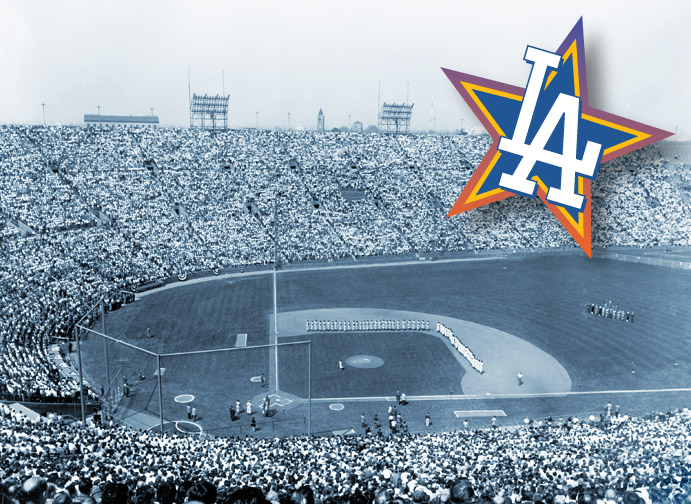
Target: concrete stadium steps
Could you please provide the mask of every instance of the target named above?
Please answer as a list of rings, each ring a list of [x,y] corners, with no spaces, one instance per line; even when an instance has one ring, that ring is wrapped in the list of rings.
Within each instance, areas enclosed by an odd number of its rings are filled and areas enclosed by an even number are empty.
[[[35,411],[27,407],[20,403],[14,403],[9,405],[9,409],[27,418],[30,422],[34,423],[41,420],[41,416]]]
[[[6,222],[20,231],[24,235],[28,235],[35,234],[35,231],[20,219],[7,216],[5,216]]]

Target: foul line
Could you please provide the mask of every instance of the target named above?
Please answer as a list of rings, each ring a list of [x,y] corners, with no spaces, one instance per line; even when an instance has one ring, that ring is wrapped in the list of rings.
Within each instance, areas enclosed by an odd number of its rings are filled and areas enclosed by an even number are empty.
[[[531,393],[527,394],[493,394],[481,395],[447,394],[412,396],[406,396],[407,402],[414,401],[467,400],[510,399],[561,397],[584,395],[627,394],[663,393],[674,392],[691,392],[691,388],[669,388],[667,389],[648,389],[626,390],[582,391],[560,392]],[[396,396],[372,396],[366,397],[362,397],[316,398],[312,398],[312,402],[340,402],[381,401],[396,402]]]

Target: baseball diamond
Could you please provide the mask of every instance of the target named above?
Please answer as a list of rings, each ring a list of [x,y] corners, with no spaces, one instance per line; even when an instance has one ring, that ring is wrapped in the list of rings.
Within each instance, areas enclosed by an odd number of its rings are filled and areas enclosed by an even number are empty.
[[[544,2],[163,2],[6,1],[0,19],[2,58],[0,125],[0,504],[691,504],[691,162],[689,62],[691,3],[583,1],[563,6]]]
[[[526,417],[591,416],[613,395],[628,411],[645,411],[651,402],[665,406],[691,394],[682,380],[691,365],[684,329],[691,322],[689,272],[615,260],[568,257],[531,256],[477,261],[461,260],[313,267],[303,269],[284,267],[277,274],[278,332],[273,325],[270,271],[203,277],[192,283],[179,282],[138,296],[137,301],[107,315],[108,334],[155,352],[169,353],[224,348],[229,333],[248,333],[248,348],[224,354],[208,354],[162,358],[166,371],[162,379],[163,415],[166,421],[182,420],[185,411],[172,400],[180,394],[192,394],[203,417],[198,423],[208,432],[231,435],[247,428],[253,416],[241,415],[234,423],[228,420],[227,409],[239,396],[243,407],[249,398],[257,412],[265,396],[271,396],[270,416],[256,417],[259,425],[272,426],[255,435],[294,434],[303,430],[310,408],[315,433],[358,428],[360,413],[379,411],[382,404],[395,403],[397,390],[406,394],[410,430],[423,430],[424,411],[434,410],[434,429],[457,429],[462,421],[455,411],[504,410],[500,423],[517,425]],[[128,375],[144,374],[146,379],[132,385],[133,393],[119,405],[124,416],[145,412],[153,425],[159,421],[154,362],[148,355],[110,345],[110,360],[125,365]],[[410,320],[429,320],[430,330],[400,331],[306,332],[305,321]],[[635,324],[588,316],[585,307],[588,300],[614,298],[637,312]],[[448,327],[486,364],[481,374],[433,328],[438,321]],[[86,371],[97,382],[104,369],[102,341],[93,338],[82,346]],[[298,343],[291,347],[254,348],[262,344]],[[147,340],[141,328],[150,326],[158,336]],[[483,416],[469,414],[471,424],[483,425]],[[311,341],[311,370],[309,364],[304,341]],[[342,411],[328,407],[334,402],[346,405]],[[515,375],[521,369],[524,383],[518,385]],[[557,284],[565,296],[551,295]],[[261,388],[261,372],[266,376],[266,388]]]

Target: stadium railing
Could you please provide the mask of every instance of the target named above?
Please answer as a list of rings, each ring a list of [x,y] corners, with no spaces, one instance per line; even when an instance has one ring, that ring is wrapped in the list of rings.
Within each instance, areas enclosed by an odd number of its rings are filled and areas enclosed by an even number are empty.
[[[551,248],[495,249],[433,253],[372,256],[356,258],[343,258],[327,260],[313,260],[293,263],[285,262],[281,264],[280,269],[299,269],[312,268],[320,266],[332,266],[385,263],[405,263],[421,261],[440,261],[452,259],[501,259],[524,258],[543,256],[560,256],[581,255],[585,254],[580,248],[570,247],[568,248]],[[607,249],[593,249],[592,256],[600,258],[687,270],[691,269],[691,262],[669,260],[665,259],[634,255],[639,250],[632,247],[630,252],[614,252]],[[253,265],[242,268],[235,267],[227,268],[213,272],[211,270],[191,272],[187,275],[187,280],[215,276],[222,276],[228,274],[249,273],[273,269],[273,264],[266,265]],[[181,282],[174,274],[162,281],[165,284]]]
[[[640,256],[629,254],[605,251],[598,251],[593,253],[593,255],[602,258],[634,263],[672,268],[675,269],[691,270],[691,262],[668,260],[659,258]]]

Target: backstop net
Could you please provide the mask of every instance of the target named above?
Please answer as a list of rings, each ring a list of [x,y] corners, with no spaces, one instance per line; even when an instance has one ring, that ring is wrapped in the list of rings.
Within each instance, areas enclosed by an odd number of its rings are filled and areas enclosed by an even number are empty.
[[[159,402],[155,400],[158,386],[157,373],[157,355],[145,349],[110,337],[100,332],[99,325],[95,324],[90,327],[77,327],[77,352],[81,354],[81,359],[73,359],[78,368],[81,360],[82,375],[90,397],[95,398],[101,403],[101,415],[103,420],[126,424],[136,429],[146,429],[150,427],[152,419],[160,417]]]
[[[89,388],[100,400],[104,419],[128,425],[135,428],[190,435],[280,437],[308,434],[311,428],[310,377],[310,342],[295,342],[196,350],[194,335],[190,335],[190,351],[165,353],[165,335],[126,341],[114,338],[101,331],[106,326],[96,317],[89,327],[78,325],[79,343],[76,348],[81,354],[83,377]]]

